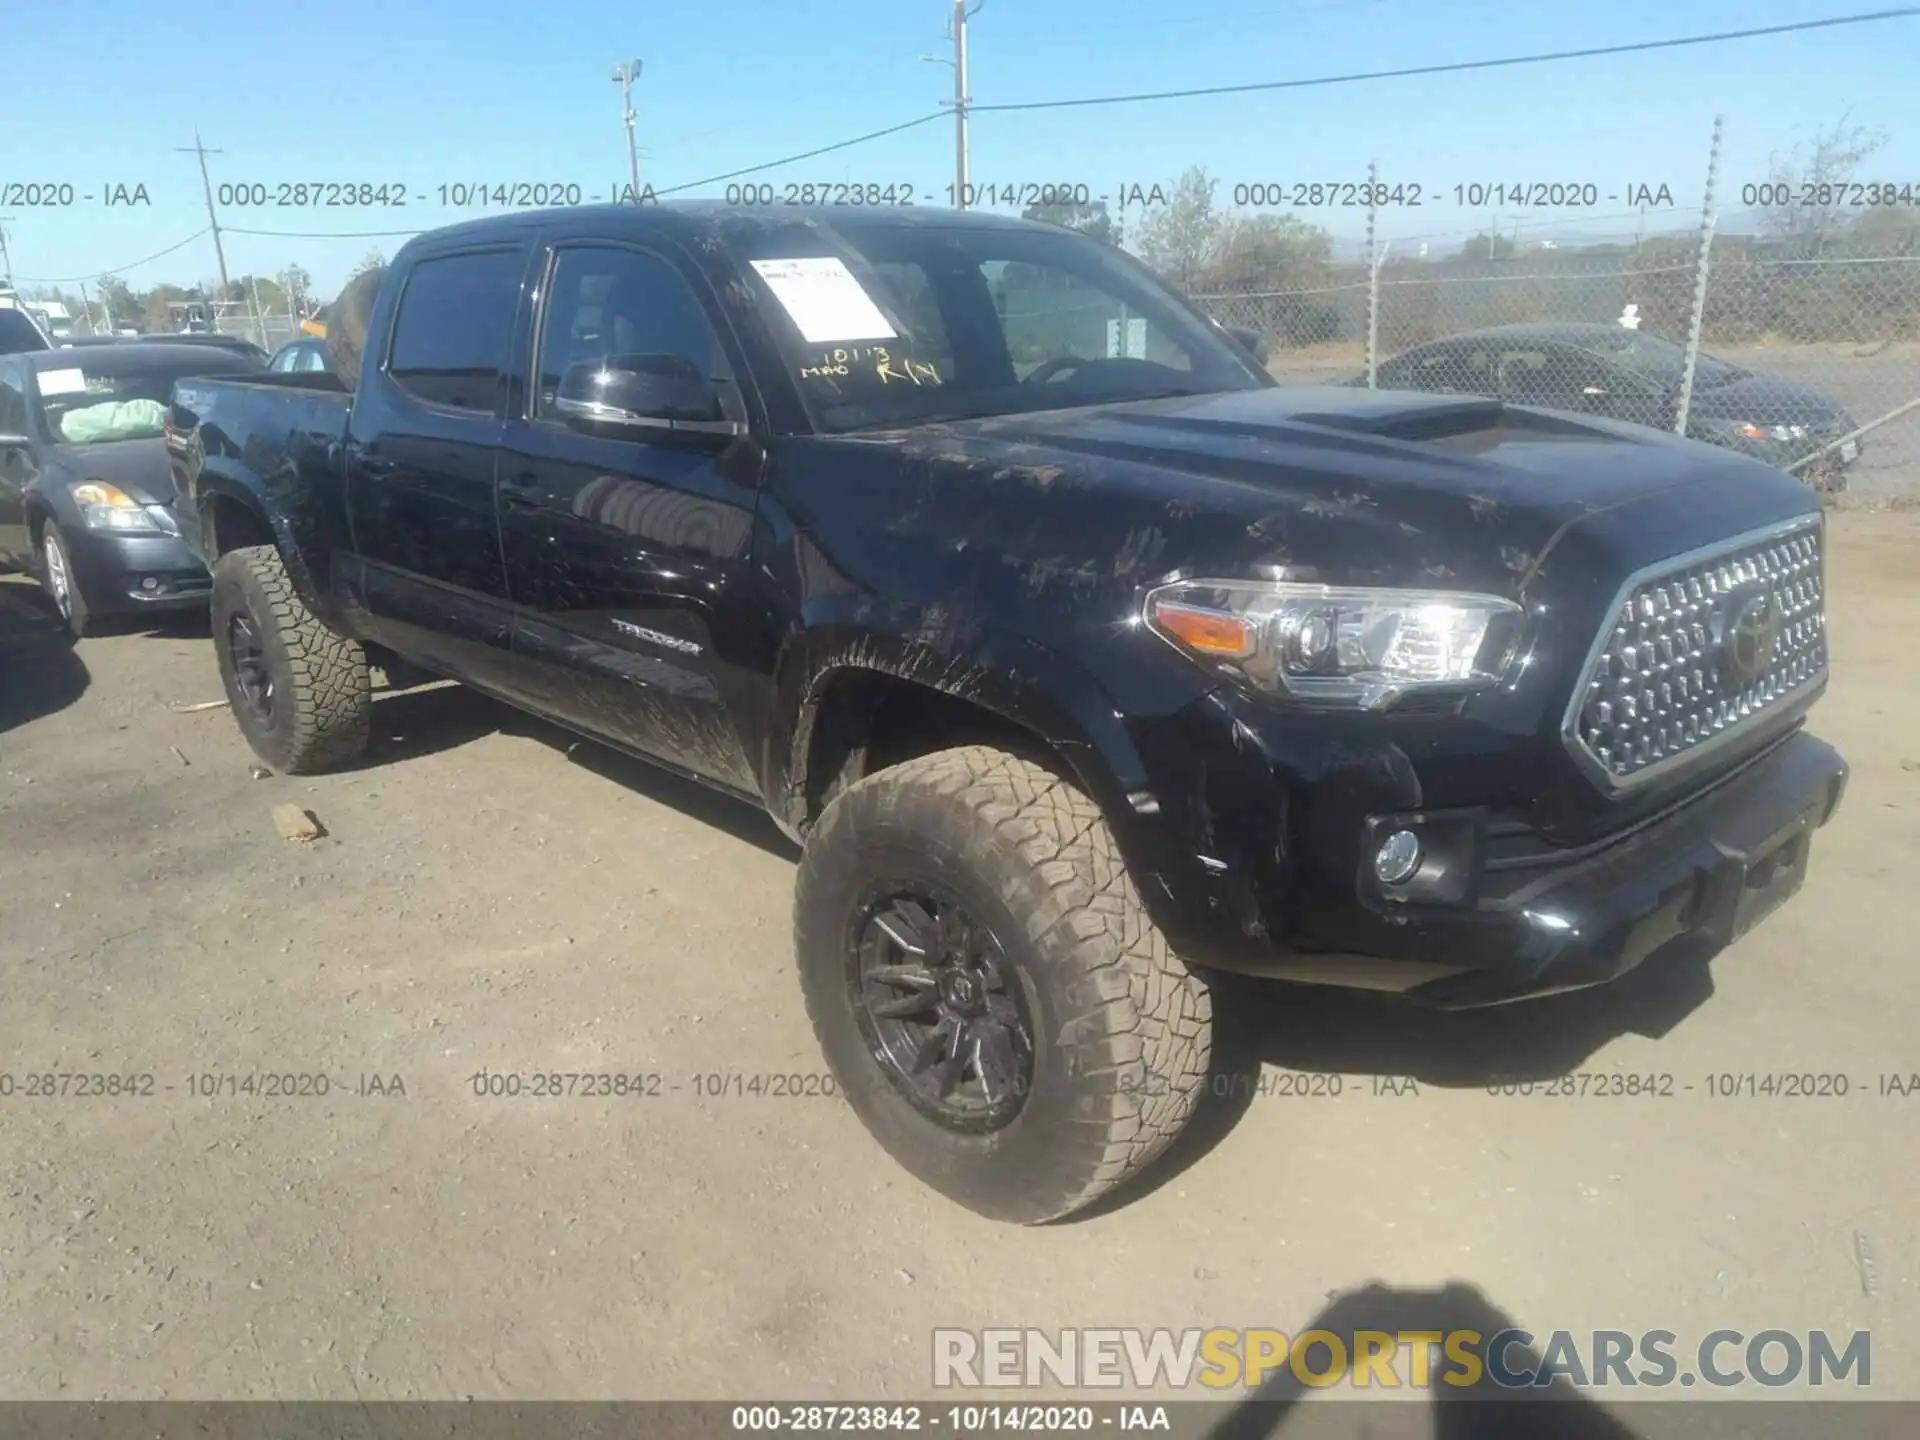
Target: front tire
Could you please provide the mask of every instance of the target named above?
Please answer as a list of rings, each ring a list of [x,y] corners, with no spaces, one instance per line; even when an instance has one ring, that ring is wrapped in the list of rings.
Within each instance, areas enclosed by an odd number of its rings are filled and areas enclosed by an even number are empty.
[[[48,520],[41,537],[39,572],[41,587],[58,611],[63,622],[76,638],[83,638],[94,632],[95,626],[72,562],[72,553],[58,524]]]
[[[211,626],[228,703],[253,751],[271,767],[288,775],[315,773],[349,764],[365,753],[371,727],[371,691],[366,654],[358,642],[330,632],[300,600],[275,546],[236,548],[219,558],[212,571]]]
[[[1205,1088],[1212,1041],[1211,995],[1207,983],[1172,954],[1143,907],[1099,810],[1087,796],[1051,770],[996,749],[974,745],[928,755],[858,781],[831,802],[808,838],[796,886],[795,944],[806,1005],[830,1067],[856,1113],[882,1147],[922,1182],[982,1216],[1028,1225],[1082,1210],[1148,1167],[1190,1122]]]

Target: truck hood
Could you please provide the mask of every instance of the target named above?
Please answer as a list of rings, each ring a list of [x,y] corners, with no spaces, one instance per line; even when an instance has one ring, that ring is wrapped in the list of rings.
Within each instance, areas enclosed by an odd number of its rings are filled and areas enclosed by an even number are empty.
[[[67,484],[96,478],[115,486],[142,504],[166,504],[173,497],[168,458],[162,437],[78,445],[49,446],[42,452],[48,475]]]
[[[1809,507],[1807,492],[1789,477],[1728,452],[1636,426],[1478,399],[1407,392],[1302,386],[1050,411],[917,427],[886,437],[935,469],[937,489],[963,469],[976,496],[973,539],[1032,558],[1036,546],[1079,556],[1106,549],[1141,582],[1197,568],[1327,583],[1425,585],[1511,595],[1524,591],[1549,555],[1579,525],[1610,532],[1615,556],[1584,555],[1588,568],[1618,572],[1726,533],[1726,514],[1788,517]],[[1044,497],[1058,500],[1078,533],[1052,535]],[[998,505],[992,498],[1010,485],[1025,493]]]

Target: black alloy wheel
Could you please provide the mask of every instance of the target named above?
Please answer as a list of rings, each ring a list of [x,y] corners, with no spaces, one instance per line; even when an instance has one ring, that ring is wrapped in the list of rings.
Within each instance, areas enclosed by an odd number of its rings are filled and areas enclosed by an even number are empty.
[[[249,614],[241,610],[230,617],[226,632],[226,642],[240,698],[256,721],[264,728],[271,728],[274,716],[275,689],[270,662],[262,639]]]
[[[923,882],[881,887],[878,899],[863,909],[852,938],[850,968],[860,1026],[883,1070],[916,1110],[946,1128],[977,1135],[1001,1128],[1018,1114],[1033,1086],[1033,1027],[1022,987],[997,937],[953,896]]]

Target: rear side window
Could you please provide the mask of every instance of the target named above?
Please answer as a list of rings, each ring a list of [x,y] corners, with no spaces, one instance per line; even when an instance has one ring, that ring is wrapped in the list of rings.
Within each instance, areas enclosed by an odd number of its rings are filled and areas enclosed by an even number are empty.
[[[490,414],[494,411],[499,380],[508,365],[524,260],[518,249],[459,254],[424,260],[411,267],[402,296],[386,372],[402,390],[429,404]]]

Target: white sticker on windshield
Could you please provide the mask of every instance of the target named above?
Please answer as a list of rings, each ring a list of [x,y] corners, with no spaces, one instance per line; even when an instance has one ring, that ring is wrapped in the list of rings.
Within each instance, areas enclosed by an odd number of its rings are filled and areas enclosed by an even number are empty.
[[[818,344],[898,338],[897,333],[845,264],[835,256],[751,261],[754,267],[795,322],[807,343]]]
[[[39,372],[38,379],[40,393],[45,396],[86,393],[86,380],[84,372],[77,368],[44,370]]]

